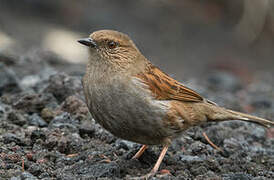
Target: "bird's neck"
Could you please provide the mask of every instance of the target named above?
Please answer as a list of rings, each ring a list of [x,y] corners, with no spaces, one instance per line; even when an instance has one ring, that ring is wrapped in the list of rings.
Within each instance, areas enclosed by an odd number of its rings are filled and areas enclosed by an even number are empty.
[[[95,81],[100,81],[100,80],[104,81],[108,79],[113,72],[112,71],[108,65],[102,61],[100,63],[100,60],[89,60],[86,67],[86,76],[88,76],[90,80]]]

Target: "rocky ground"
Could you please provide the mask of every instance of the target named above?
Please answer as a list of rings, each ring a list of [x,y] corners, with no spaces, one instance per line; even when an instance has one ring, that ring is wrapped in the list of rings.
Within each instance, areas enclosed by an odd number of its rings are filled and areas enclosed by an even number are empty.
[[[150,147],[139,160],[132,160],[131,158],[141,145],[119,139],[113,136],[104,130],[92,119],[84,102],[81,82],[81,78],[84,72],[84,66],[69,64],[57,56],[47,52],[36,51],[20,56],[0,55],[0,179],[10,179],[14,180],[25,179],[94,179],[98,178],[107,179],[123,179],[140,176],[148,173],[153,166],[161,150],[160,146]],[[180,138],[174,141],[160,167],[160,171],[154,179],[221,179],[232,180],[240,179],[244,180],[253,179],[274,179],[274,128],[268,130],[253,124],[235,121],[234,122],[212,123],[190,129]],[[221,105],[237,110],[251,113],[274,120],[274,86],[273,73],[257,72],[252,74],[252,78],[245,81],[245,77],[231,71],[219,70],[205,74],[201,79],[185,78],[189,85],[205,96]],[[201,133],[207,132],[208,137],[224,151],[220,152],[210,146]]]

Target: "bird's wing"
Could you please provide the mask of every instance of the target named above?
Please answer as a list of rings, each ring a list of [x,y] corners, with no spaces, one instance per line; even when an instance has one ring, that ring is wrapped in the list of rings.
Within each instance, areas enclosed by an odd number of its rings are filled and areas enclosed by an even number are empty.
[[[140,79],[144,84],[146,84],[149,89],[157,100],[174,100],[192,102],[199,102],[204,101],[204,98],[200,95],[194,91],[181,84],[163,72],[158,68],[154,66],[151,64],[149,64],[145,71],[136,75],[136,78]]]

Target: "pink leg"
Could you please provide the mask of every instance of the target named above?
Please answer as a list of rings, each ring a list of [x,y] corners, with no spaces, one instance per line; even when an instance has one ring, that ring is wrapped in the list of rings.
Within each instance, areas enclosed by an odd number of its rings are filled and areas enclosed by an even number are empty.
[[[149,178],[154,176],[157,172],[162,161],[168,149],[168,145],[165,145],[162,151],[161,152],[161,153],[155,165],[151,171],[150,172],[150,173],[144,176],[140,177],[140,179],[149,179]]]
[[[165,145],[161,152],[161,153],[155,165],[151,171],[150,173],[154,175],[156,172],[157,174],[157,172],[162,161],[168,149],[168,147],[169,146]]]
[[[147,148],[148,146],[147,145],[143,145],[139,150],[132,158],[133,159],[138,159],[144,152]]]

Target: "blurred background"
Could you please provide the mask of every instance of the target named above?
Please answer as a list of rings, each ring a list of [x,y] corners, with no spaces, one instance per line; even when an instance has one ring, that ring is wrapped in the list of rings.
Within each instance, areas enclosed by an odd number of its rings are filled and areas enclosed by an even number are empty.
[[[76,42],[78,38],[87,37],[92,31],[103,29],[114,29],[130,35],[144,55],[161,68],[181,80],[186,76],[200,76],[206,72],[217,69],[233,72],[247,79],[254,71],[274,71],[273,49],[274,45],[274,1],[270,0],[141,0],[135,1],[117,0],[113,1],[109,0],[83,0],[79,1],[71,0],[49,0],[45,1],[29,0],[0,0],[0,51],[14,55],[23,55],[37,50],[53,53],[72,64],[71,68],[64,67],[61,71],[67,71],[78,67],[77,71],[84,71],[84,65],[87,59],[87,52],[85,48]]]

